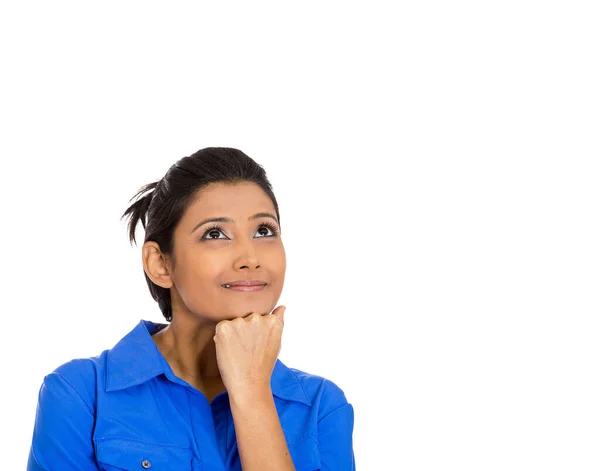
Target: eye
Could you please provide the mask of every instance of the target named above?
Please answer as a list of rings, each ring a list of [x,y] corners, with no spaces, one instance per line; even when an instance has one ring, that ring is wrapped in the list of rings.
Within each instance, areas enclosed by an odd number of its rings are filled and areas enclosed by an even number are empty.
[[[206,231],[202,237],[202,239],[213,239],[211,240],[220,239],[217,234],[219,234],[223,235],[221,226],[215,225],[206,230]],[[216,233],[216,237],[212,237],[212,235],[215,235]],[[205,236],[209,235],[209,237]]]
[[[268,223],[262,223],[257,230],[258,232],[262,229],[269,229],[273,234],[269,236],[269,235],[263,235],[265,236],[261,238],[268,237],[275,237],[279,234],[278,229],[274,224]]]
[[[260,232],[262,237],[257,237],[259,238],[276,237],[279,233],[278,228],[274,224],[268,223],[263,223],[258,227],[257,232]],[[201,239],[206,240],[212,240],[227,239],[227,237],[219,237],[219,234],[224,236],[222,227],[218,225],[214,225],[207,229]],[[271,235],[268,234],[269,230],[271,231]],[[267,230],[265,235],[265,229]]]

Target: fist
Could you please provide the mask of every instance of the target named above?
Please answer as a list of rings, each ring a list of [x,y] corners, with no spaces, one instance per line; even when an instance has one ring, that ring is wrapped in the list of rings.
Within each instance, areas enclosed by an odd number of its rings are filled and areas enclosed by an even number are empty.
[[[217,361],[223,383],[229,393],[270,391],[270,382],[272,373],[281,348],[281,342],[284,323],[283,316],[286,306],[279,306],[270,314],[262,315],[258,313],[253,313],[247,316],[218,322],[213,340],[215,340]]]

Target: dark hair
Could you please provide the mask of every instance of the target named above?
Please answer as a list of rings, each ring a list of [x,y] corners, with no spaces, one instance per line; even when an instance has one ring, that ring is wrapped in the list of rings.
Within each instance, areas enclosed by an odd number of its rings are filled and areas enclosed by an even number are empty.
[[[128,231],[131,246],[135,241],[135,230],[140,219],[145,230],[144,242],[153,241],[159,245],[162,253],[172,255],[174,242],[173,238],[174,230],[185,212],[193,202],[199,190],[211,183],[229,183],[252,182],[261,187],[273,202],[278,222],[280,221],[279,208],[264,168],[240,150],[234,148],[218,147],[209,147],[200,150],[189,156],[182,158],[172,165],[161,180],[143,186],[129,201],[139,197],[124,213],[121,219],[129,215]],[[158,304],[166,321],[172,321],[172,309],[170,295],[170,290],[154,284],[144,272],[151,295]]]

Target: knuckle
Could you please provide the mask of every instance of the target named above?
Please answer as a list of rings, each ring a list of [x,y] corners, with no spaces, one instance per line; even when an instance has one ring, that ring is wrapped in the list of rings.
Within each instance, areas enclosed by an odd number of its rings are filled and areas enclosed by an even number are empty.
[[[218,336],[218,334],[223,332],[227,332],[230,327],[231,322],[227,320],[222,320],[224,321],[220,321],[216,326],[215,332]]]

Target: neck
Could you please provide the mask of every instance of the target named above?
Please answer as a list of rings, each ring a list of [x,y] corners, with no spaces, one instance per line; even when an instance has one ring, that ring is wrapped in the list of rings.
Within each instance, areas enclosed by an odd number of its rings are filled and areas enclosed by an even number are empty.
[[[216,356],[216,350],[213,338],[215,334],[216,322],[200,322],[196,319],[183,316],[174,316],[171,323],[152,337],[158,348],[169,364],[175,375],[193,384],[201,384],[211,382],[221,382]]]

